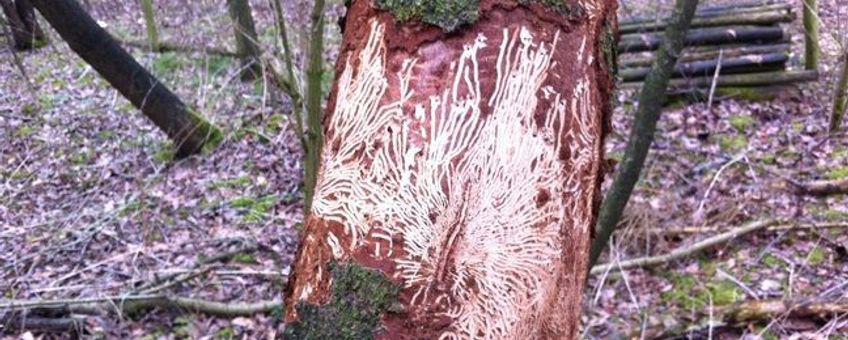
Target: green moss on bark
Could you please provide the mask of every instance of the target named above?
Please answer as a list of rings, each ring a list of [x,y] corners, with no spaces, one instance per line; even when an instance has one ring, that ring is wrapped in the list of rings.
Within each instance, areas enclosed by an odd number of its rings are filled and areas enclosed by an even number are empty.
[[[379,271],[364,268],[355,264],[346,263],[342,264],[332,263],[330,266],[333,278],[332,294],[329,302],[324,305],[313,305],[300,302],[296,307],[298,314],[298,321],[287,325],[284,335],[284,339],[330,339],[339,340],[372,339],[383,314],[396,308],[398,294],[400,290],[399,286],[392,283]]]
[[[606,64],[608,72],[613,75],[618,73],[618,68],[617,61],[618,57],[617,52],[617,42],[615,38],[615,30],[612,23],[607,19],[605,23],[600,43]]]
[[[191,126],[195,126],[195,130],[192,132],[192,136],[188,137],[193,139],[196,138],[202,140],[201,152],[205,154],[209,153],[213,150],[223,141],[224,137],[222,131],[216,126],[210,122],[202,115],[190,108],[187,108],[186,111],[192,122]]]
[[[479,4],[478,0],[376,0],[378,8],[392,12],[396,19],[401,22],[405,22],[414,19],[419,20],[425,23],[437,26],[448,32],[455,31],[459,26],[476,22],[479,17]]]
[[[399,22],[405,22],[411,20],[416,20],[442,28],[445,32],[452,32],[466,24],[471,24],[479,20],[479,0],[376,0],[377,7],[391,12]],[[576,13],[575,9],[565,3],[565,0],[517,0],[522,5],[541,4],[552,8],[561,14],[569,16]]]

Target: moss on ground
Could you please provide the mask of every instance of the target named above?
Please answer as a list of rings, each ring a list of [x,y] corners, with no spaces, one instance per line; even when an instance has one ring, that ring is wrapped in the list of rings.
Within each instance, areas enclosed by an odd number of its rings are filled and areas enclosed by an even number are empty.
[[[392,283],[381,273],[375,270],[364,268],[356,264],[342,263],[331,263],[330,267],[333,279],[332,295],[329,302],[324,305],[314,305],[301,302],[296,307],[299,317],[298,321],[287,325],[284,335],[284,339],[324,339],[345,340],[372,339],[383,315],[395,307],[400,287]]]
[[[748,129],[754,125],[755,121],[750,115],[737,115],[729,118],[729,122],[732,127],[738,132],[744,134]]]
[[[825,175],[826,178],[832,180],[837,180],[845,178],[848,178],[848,166],[841,166],[828,171]]]

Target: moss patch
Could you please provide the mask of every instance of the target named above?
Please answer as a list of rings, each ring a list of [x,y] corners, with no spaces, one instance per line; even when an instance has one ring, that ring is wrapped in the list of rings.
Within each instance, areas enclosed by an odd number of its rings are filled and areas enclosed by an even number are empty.
[[[355,264],[341,264],[331,263],[330,267],[333,278],[332,296],[326,305],[313,305],[300,302],[296,307],[299,317],[298,321],[287,325],[284,335],[284,339],[333,339],[337,340],[372,339],[382,315],[392,309],[396,302],[400,287],[392,283],[381,273],[375,270],[367,269]]]
[[[405,22],[414,19],[420,20],[425,23],[437,26],[448,32],[454,31],[462,25],[476,22],[479,17],[479,5],[478,0],[431,0],[427,1],[415,0],[376,0],[378,8],[392,12],[396,19],[401,22]]]
[[[733,116],[729,118],[730,125],[740,133],[745,133],[755,123],[754,119],[750,116],[746,115],[736,115],[738,116]]]
[[[811,250],[807,258],[807,261],[809,265],[815,266],[821,264],[825,261],[826,257],[826,255],[824,251],[819,247],[816,247],[812,250]]]
[[[216,148],[223,140],[224,136],[221,130],[196,111],[189,108],[187,112],[194,126],[195,126],[194,133],[203,138],[201,153],[207,154]]]
[[[848,166],[842,166],[828,171],[825,175],[825,177],[832,180],[836,180],[846,178],[848,178]]]
[[[462,25],[475,23],[479,18],[479,0],[376,0],[376,4],[379,9],[390,11],[399,22],[405,22],[413,19],[442,28],[445,32],[453,32]],[[541,4],[551,8],[564,15],[571,15],[578,12],[561,0],[517,0],[521,5]]]
[[[744,149],[748,146],[748,141],[746,137],[742,135],[735,135],[733,136],[721,136],[719,140],[719,144],[721,149],[726,152],[736,152],[740,151]]]

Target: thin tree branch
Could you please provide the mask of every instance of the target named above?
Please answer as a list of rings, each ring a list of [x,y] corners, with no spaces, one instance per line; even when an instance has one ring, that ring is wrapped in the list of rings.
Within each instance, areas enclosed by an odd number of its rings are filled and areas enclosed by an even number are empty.
[[[590,274],[595,275],[610,270],[622,270],[640,267],[646,267],[658,265],[689,256],[694,253],[704,250],[729,241],[752,232],[776,225],[779,222],[775,220],[762,220],[752,222],[744,226],[713,236],[689,246],[677,249],[667,254],[626,260],[619,263],[604,264],[595,266],[591,269]]]
[[[639,105],[626,149],[624,158],[620,164],[620,169],[609,191],[602,204],[596,226],[596,236],[591,245],[589,269],[595,264],[606,246],[624,210],[639,177],[654,138],[657,123],[666,98],[666,89],[678,58],[682,52],[688,29],[698,4],[698,0],[676,0],[676,6],[665,32],[665,37],[653,66],[645,81],[640,94]]]

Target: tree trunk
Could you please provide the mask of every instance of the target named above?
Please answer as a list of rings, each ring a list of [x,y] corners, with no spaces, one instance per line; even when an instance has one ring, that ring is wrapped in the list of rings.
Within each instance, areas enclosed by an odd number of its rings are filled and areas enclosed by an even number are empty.
[[[386,0],[353,0],[349,10],[334,84],[323,120],[325,134],[316,189],[286,293],[286,338],[299,339],[421,338],[426,339],[562,339],[577,338],[589,245],[602,177],[603,145],[615,57],[615,0],[552,3],[548,1],[505,0],[459,1],[445,13],[433,8],[442,2],[399,3]]]
[[[803,13],[803,24],[805,32],[805,66],[807,70],[816,70],[818,62],[820,50],[819,43],[819,21],[817,0],[803,0],[803,4],[804,8]]]
[[[591,245],[590,257],[588,269],[594,266],[605,248],[628,202],[632,192],[639,178],[655,134],[657,123],[666,100],[666,92],[677,62],[685,43],[691,35],[688,29],[698,5],[698,0],[676,0],[675,7],[663,36],[662,45],[657,54],[657,58],[641,89],[638,107],[623,158],[613,183],[603,200],[596,227],[597,234]]]
[[[87,62],[102,76],[136,107],[138,108],[174,141],[176,148],[176,157],[183,157],[199,152],[218,143],[222,137],[220,131],[192,109],[185,106],[182,101],[137,62],[103,29],[86,13],[76,0],[32,0],[33,4],[76,53]]]
[[[261,53],[259,48],[257,35],[253,18],[248,0],[227,0],[229,11],[233,24],[237,51],[242,61],[242,65],[241,80],[248,80],[256,79],[262,75],[262,69],[260,63],[260,57]]]
[[[152,0],[141,0],[141,6],[144,17],[147,32],[148,44],[150,49],[154,51],[159,51],[159,39],[158,32],[155,19],[155,14]]]
[[[11,28],[15,48],[19,50],[27,50],[45,45],[48,42],[46,36],[39,25],[32,5],[29,0],[0,0],[0,5],[7,19]]]
[[[834,103],[831,114],[829,126],[829,131],[832,133],[839,131],[841,128],[844,115],[848,106],[848,46],[843,54],[842,67],[835,89]]]

